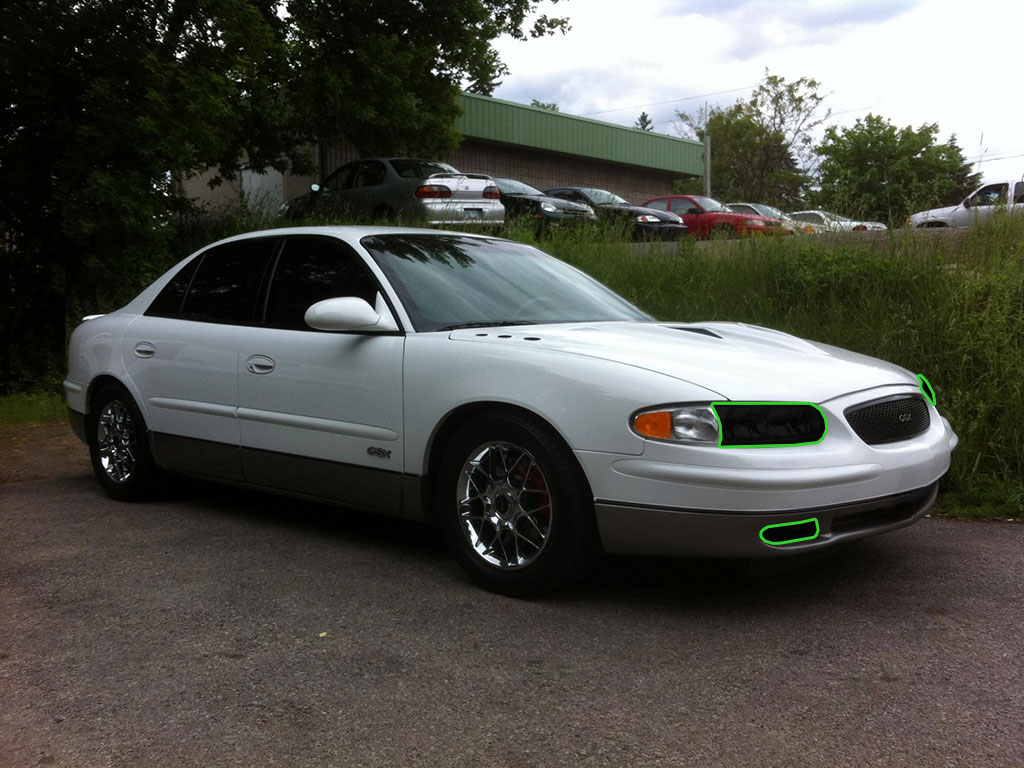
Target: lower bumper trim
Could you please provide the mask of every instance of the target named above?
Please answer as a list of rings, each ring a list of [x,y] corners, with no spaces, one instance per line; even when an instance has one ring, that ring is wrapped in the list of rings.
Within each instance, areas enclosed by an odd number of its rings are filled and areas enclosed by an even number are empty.
[[[606,552],[618,554],[746,558],[779,556],[816,550],[847,540],[852,540],[909,526],[925,515],[934,505],[938,491],[938,481],[920,489],[870,500],[826,507],[753,513],[695,510],[634,505],[598,500],[595,509],[601,539]],[[760,535],[764,529],[812,519],[816,519],[820,530],[816,537],[780,544],[767,541]]]

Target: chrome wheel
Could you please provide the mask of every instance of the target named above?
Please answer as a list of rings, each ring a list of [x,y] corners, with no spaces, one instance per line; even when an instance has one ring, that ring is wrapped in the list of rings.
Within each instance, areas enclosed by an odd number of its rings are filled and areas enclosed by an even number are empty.
[[[96,438],[99,464],[108,479],[115,483],[122,484],[131,480],[136,466],[138,446],[137,441],[137,433],[132,412],[121,400],[112,400],[107,402],[99,413],[96,430]]]
[[[516,569],[528,565],[539,556],[549,539],[552,520],[552,500],[547,479],[533,456],[524,448],[508,442],[490,442],[475,449],[460,470],[456,488],[456,500],[460,527],[472,550],[484,562],[502,569]]]

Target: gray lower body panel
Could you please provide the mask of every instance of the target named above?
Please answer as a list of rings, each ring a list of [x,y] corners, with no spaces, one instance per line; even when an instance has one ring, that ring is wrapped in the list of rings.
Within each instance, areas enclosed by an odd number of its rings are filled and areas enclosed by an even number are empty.
[[[167,471],[263,490],[333,503],[385,514],[417,518],[423,515],[420,492],[421,479],[393,472],[312,458],[245,448],[238,446],[151,432],[152,451],[157,464]]]
[[[867,501],[821,508],[749,513],[643,507],[599,500],[595,504],[598,527],[605,550],[609,553],[664,556],[693,556],[749,558],[779,556],[817,550],[845,540],[857,539],[911,525],[926,514],[934,504],[938,490],[937,482],[921,489]],[[817,534],[810,538],[794,535],[802,540],[779,544],[768,543],[765,538],[786,541],[786,535],[770,536],[766,534],[786,531],[789,524],[802,534],[815,529]]]

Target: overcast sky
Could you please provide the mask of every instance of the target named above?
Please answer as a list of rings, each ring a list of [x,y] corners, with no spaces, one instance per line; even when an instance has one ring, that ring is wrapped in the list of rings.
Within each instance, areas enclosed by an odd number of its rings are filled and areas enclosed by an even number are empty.
[[[497,98],[528,104],[534,99],[556,103],[562,112],[631,126],[645,110],[659,132],[677,136],[675,112],[695,112],[704,104],[726,106],[746,97],[763,80],[766,68],[790,82],[806,76],[818,80],[832,126],[850,126],[871,112],[899,127],[938,123],[940,142],[954,133],[966,159],[987,179],[1024,176],[1024,4],[1018,0],[642,0],[563,0],[554,5],[544,0],[542,11],[569,17],[572,28],[567,35],[525,42],[502,39],[495,44],[511,72],[493,94]]]

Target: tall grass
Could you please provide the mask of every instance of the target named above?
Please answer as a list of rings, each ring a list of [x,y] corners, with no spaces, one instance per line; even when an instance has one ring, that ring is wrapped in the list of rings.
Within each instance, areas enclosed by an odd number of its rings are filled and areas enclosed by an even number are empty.
[[[976,228],[951,233],[891,232],[881,236],[853,234],[843,237],[768,238],[705,244],[676,250],[659,246],[610,248],[606,245],[556,237],[548,241],[549,250],[594,275],[658,318],[674,320],[734,320],[770,327],[885,359],[927,376],[935,388],[940,410],[952,423],[961,440],[944,487],[944,505],[976,516],[1022,516],[1024,505],[1024,221],[1003,217]]]

